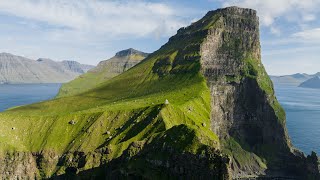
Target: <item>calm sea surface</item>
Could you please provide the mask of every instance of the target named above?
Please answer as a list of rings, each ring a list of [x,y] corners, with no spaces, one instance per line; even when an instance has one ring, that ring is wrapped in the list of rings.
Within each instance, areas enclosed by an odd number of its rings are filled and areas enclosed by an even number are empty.
[[[0,111],[3,111],[11,107],[29,104],[33,103],[50,99],[54,97],[58,92],[61,85],[62,84],[0,84]]]
[[[275,89],[277,97],[280,103],[284,108],[286,112],[287,118],[287,127],[293,144],[299,149],[309,155],[311,151],[315,151],[320,156],[320,89],[313,89],[296,87],[291,85],[275,84]]]
[[[309,154],[312,150],[320,154],[320,89],[313,89],[301,88],[290,85],[275,84],[276,96],[286,111],[287,117],[287,127],[292,141],[295,146],[307,154]],[[23,105],[50,99],[54,97],[57,94],[61,84],[31,84],[9,85],[0,85],[0,111],[3,111],[8,108],[16,106]]]

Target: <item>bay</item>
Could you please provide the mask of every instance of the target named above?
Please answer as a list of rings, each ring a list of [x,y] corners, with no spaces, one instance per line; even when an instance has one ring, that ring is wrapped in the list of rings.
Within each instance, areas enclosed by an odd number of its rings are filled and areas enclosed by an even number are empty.
[[[60,87],[61,87],[61,84],[1,84],[0,87],[0,111],[3,111],[7,109],[12,107],[24,105],[42,101],[54,98],[58,92]]]
[[[301,150],[306,154],[310,154],[313,150],[320,156],[320,95],[320,89],[314,89],[297,87],[293,85],[283,84],[275,84],[275,89],[276,95],[280,103],[285,110],[287,117],[287,126],[289,135],[294,146]]]

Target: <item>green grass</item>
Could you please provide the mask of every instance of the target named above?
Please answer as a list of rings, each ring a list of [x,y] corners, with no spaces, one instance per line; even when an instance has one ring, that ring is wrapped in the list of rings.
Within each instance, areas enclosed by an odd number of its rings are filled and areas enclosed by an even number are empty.
[[[135,67],[118,76],[108,80],[98,74],[88,73],[72,82],[72,86],[82,89],[86,86],[91,87],[80,93],[64,97],[60,96],[52,100],[14,108],[0,114],[1,123],[0,152],[15,151],[25,151],[29,152],[52,151],[58,154],[62,154],[66,152],[81,151],[89,154],[97,149],[107,148],[112,151],[104,158],[109,161],[118,157],[134,142],[145,142],[152,144],[160,139],[167,142],[182,152],[196,153],[204,146],[219,148],[219,139],[210,129],[210,92],[206,84],[206,80],[200,72],[200,57],[199,52],[200,46],[206,34],[204,30],[196,32],[195,36],[189,37],[187,29],[186,36],[171,40],[159,50],[149,56]],[[60,91],[79,91],[76,89],[70,90],[65,86]],[[53,170],[47,169],[45,173],[48,177]],[[99,166],[93,162],[86,168]],[[63,173],[65,167],[63,166],[56,172]],[[176,132],[180,128],[188,134]],[[163,104],[167,98],[170,104]],[[87,83],[83,83],[81,78],[85,78]],[[70,124],[71,121],[77,122],[74,125]],[[166,138],[162,137],[166,134]]]
[[[117,63],[123,63],[123,67],[126,61],[127,62],[138,63],[146,57],[138,54],[134,54],[127,57],[114,57],[108,60],[103,64],[84,74],[79,76],[79,77],[69,83],[63,84],[57,96],[58,97],[62,97],[69,96],[84,92],[90,89],[94,88],[98,85],[120,74],[120,73],[117,68],[123,68],[124,72],[125,70],[126,72],[127,68],[121,67],[112,67]]]
[[[248,164],[254,160],[264,167],[262,161],[254,155],[247,152],[233,139],[226,142],[220,142],[217,136],[210,129],[210,91],[205,77],[201,74],[200,55],[200,46],[204,40],[210,28],[221,25],[219,21],[220,15],[208,16],[187,28],[181,29],[177,35],[171,38],[168,43],[142,61],[136,66],[121,74],[110,79],[103,74],[91,72],[86,74],[61,88],[60,95],[55,99],[30,105],[13,108],[0,114],[0,154],[9,151],[25,151],[29,152],[52,151],[60,155],[67,152],[81,151],[87,153],[89,162],[84,169],[93,168],[100,165],[88,155],[98,149],[108,148],[111,152],[101,157],[108,162],[119,157],[128,150],[129,156],[136,156],[138,149],[130,149],[130,145],[137,142],[156,147],[164,143],[168,144],[180,153],[187,153],[197,154],[207,147],[218,149],[221,143],[226,147],[226,153],[232,156],[236,156],[237,161]],[[257,79],[258,84],[265,93],[273,97],[272,84],[260,62],[251,58],[242,59],[244,66],[243,74],[222,77],[228,82],[239,82],[245,78]],[[273,101],[273,106],[279,117],[282,117],[283,110],[277,101]],[[59,174],[64,172],[67,164],[55,171]],[[223,48],[235,48],[239,42],[232,42],[230,46]],[[47,169],[45,175],[50,176],[53,170]],[[162,157],[166,155],[161,153],[156,156]],[[73,125],[69,123],[71,121],[77,122]],[[170,104],[164,104],[167,99]]]
[[[255,59],[250,56],[244,59],[245,66],[243,72],[242,72],[246,78],[247,77],[252,78],[257,80],[259,86],[265,93],[269,101],[271,106],[272,106],[279,121],[282,125],[285,125],[285,117],[286,117],[284,109],[281,106],[277,100],[275,96],[275,93],[273,88],[273,84],[270,78],[265,70],[263,65],[260,60]]]

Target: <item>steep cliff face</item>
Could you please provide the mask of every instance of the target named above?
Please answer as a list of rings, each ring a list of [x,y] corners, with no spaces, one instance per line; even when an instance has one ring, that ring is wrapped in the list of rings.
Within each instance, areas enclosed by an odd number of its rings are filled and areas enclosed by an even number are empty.
[[[0,153],[4,154],[0,159],[0,163],[5,163],[9,170],[0,169],[0,173],[4,178],[19,177],[61,178],[108,179],[134,178],[143,179],[205,179],[260,178],[319,179],[318,157],[314,154],[307,157],[292,148],[285,127],[285,114],[274,96],[272,84],[261,63],[259,38],[258,21],[254,10],[232,7],[209,12],[205,17],[188,27],[182,28],[163,46],[131,69],[80,94],[58,98],[48,101],[12,109],[0,114]],[[16,171],[13,167],[20,164],[28,164],[28,171]],[[6,152],[15,152],[11,161]],[[19,160],[19,152],[27,152]]]
[[[131,48],[130,49],[124,50],[116,53],[116,55],[108,60],[102,61],[94,68],[88,71],[87,73],[68,83],[63,85],[57,97],[61,97],[73,95],[84,92],[90,89],[95,87],[100,84],[128,70],[140,62],[148,56],[148,54]]]
[[[210,12],[205,16],[217,16],[216,22],[213,28],[209,30],[206,38],[201,47],[201,62],[202,72],[206,78],[211,94],[211,128],[220,138],[226,153],[232,156],[231,166],[233,171],[233,177],[251,176],[267,174],[267,176],[298,176],[303,174],[301,170],[303,166],[305,157],[299,152],[293,149],[288,136],[285,124],[285,113],[279,104],[274,94],[273,86],[261,62],[258,18],[254,10],[231,7],[231,8]]]

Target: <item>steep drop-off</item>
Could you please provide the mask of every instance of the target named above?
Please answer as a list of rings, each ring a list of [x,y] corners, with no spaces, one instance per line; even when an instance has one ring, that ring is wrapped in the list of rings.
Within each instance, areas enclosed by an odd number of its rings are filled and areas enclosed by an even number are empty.
[[[130,49],[124,50],[119,52],[113,57],[107,60],[101,62],[94,68],[85,74],[82,75],[70,82],[63,85],[59,92],[58,97],[68,96],[78,94],[86,91],[97,86],[98,85],[128,70],[140,62],[148,56],[148,54],[131,48]]]
[[[231,7],[209,12],[206,16],[188,27],[180,29],[176,35],[170,38],[168,43],[129,70],[82,93],[31,105],[15,108],[0,114],[0,155],[0,163],[5,165],[0,170],[1,178],[14,178],[33,177],[112,179],[126,178],[167,179],[222,179],[263,177],[267,178],[312,179],[319,179],[318,158],[314,153],[307,157],[292,147],[286,131],[285,122],[285,114],[274,95],[273,86],[261,63],[258,19],[254,10]]]

